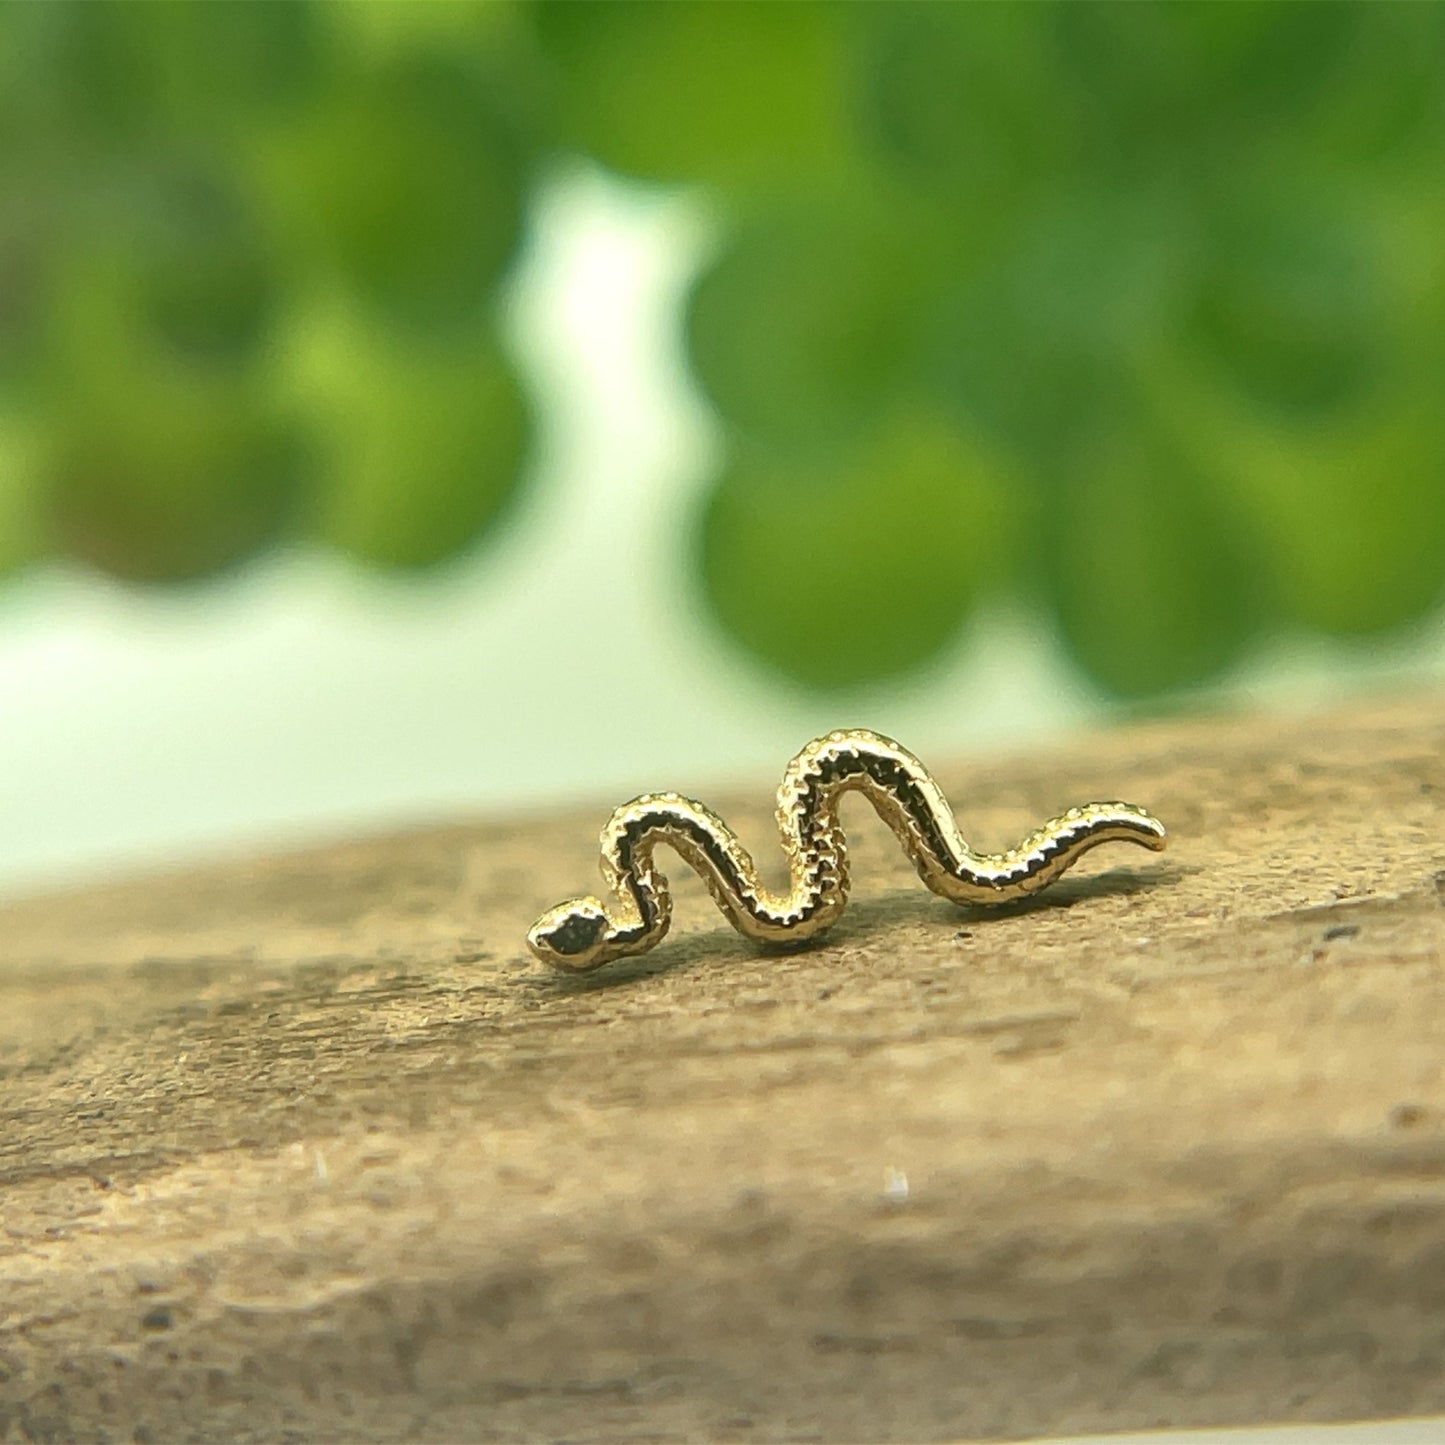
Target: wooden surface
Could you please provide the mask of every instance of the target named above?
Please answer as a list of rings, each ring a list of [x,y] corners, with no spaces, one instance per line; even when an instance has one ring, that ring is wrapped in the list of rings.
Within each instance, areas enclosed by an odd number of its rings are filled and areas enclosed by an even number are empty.
[[[1113,794],[1156,808],[1173,830],[1169,854],[1102,849],[1046,896],[998,915],[958,912],[923,891],[876,820],[855,810],[856,902],[831,940],[807,954],[758,956],[727,929],[691,877],[681,886],[679,937],[643,961],[579,981],[543,975],[520,948],[533,913],[594,879],[593,841],[607,802],[566,819],[415,834],[23,904],[0,913],[0,1439],[960,1439],[1173,1424],[1342,1418],[1445,1411],[1445,714],[1437,699],[1307,721],[1171,724],[1089,740],[1047,758],[939,770],[973,842],[997,847],[1068,803]],[[722,809],[768,855],[771,776]],[[644,778],[693,791],[706,778]]]

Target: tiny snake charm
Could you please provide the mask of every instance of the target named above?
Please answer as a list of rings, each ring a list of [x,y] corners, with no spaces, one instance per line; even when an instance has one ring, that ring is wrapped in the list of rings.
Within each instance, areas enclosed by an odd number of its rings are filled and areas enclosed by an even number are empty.
[[[527,934],[528,944],[538,957],[560,969],[581,972],[652,948],[668,934],[672,909],[669,885],[654,861],[658,846],[668,846],[701,875],[722,912],[739,932],[760,944],[797,945],[817,938],[835,922],[846,906],[849,886],[846,841],[838,816],[838,803],[846,792],[861,791],[900,840],[928,889],[957,904],[1000,904],[1037,892],[1063,874],[1083,853],[1100,844],[1121,839],[1160,851],[1167,841],[1163,825],[1144,809],[1118,802],[1085,804],[1051,820],[1004,854],[977,854],[965,843],[942,791],[918,759],[891,739],[865,730],[836,731],[809,743],[789,763],[778,791],[776,817],[790,873],[790,891],[777,896],[762,886],[753,860],[723,820],[703,805],[674,793],[644,795],[616,809],[601,834],[601,872],[616,906],[587,895],[548,909]]]

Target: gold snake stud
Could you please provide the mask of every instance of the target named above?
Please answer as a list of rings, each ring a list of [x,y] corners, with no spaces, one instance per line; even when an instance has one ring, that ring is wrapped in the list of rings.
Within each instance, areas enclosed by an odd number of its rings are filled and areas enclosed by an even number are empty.
[[[790,761],[778,790],[776,817],[790,874],[790,891],[776,896],[762,885],[754,861],[722,819],[700,803],[673,793],[644,795],[616,809],[602,831],[600,865],[614,908],[593,895],[569,900],[547,910],[528,932],[527,943],[539,958],[563,970],[582,972],[655,947],[670,930],[672,903],[668,882],[656,867],[655,850],[666,844],[702,877],[722,912],[740,933],[761,944],[791,946],[815,940],[837,920],[847,903],[849,882],[845,836],[838,817],[838,802],[847,792],[861,792],[900,840],[928,889],[957,904],[1001,904],[1039,891],[1064,873],[1083,853],[1107,841],[1129,841],[1160,852],[1166,845],[1165,828],[1154,816],[1131,803],[1089,803],[1050,820],[1004,854],[977,854],[964,841],[943,793],[919,760],[893,740],[867,730],[844,730],[811,741]]]

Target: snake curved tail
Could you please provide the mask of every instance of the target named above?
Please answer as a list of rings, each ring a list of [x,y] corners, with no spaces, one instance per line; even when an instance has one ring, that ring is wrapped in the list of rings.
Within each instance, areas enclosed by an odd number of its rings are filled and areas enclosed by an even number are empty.
[[[742,934],[762,944],[795,945],[815,939],[835,922],[847,903],[849,882],[846,842],[838,817],[838,802],[847,792],[861,792],[899,838],[928,889],[959,904],[999,904],[1039,891],[1066,871],[1084,853],[1099,844],[1120,839],[1161,851],[1167,838],[1162,824],[1145,810],[1126,803],[1088,803],[1051,820],[1003,854],[977,854],[964,842],[946,798],[920,761],[895,741],[865,730],[836,731],[809,743],[789,763],[777,794],[777,821],[791,876],[789,892],[777,896],[762,885],[754,861],[722,819],[701,804],[673,793],[645,795],[617,808],[601,833],[601,869],[613,905],[593,896],[571,899],[545,912],[528,933],[528,944],[541,959],[567,971],[585,971],[656,946],[668,933],[672,909],[669,885],[656,866],[656,849],[666,844],[701,875],[725,916]]]

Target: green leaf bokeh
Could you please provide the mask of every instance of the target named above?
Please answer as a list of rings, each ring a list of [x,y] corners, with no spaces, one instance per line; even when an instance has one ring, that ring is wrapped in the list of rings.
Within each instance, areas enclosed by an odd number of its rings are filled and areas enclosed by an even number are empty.
[[[430,568],[466,551],[495,528],[528,471],[531,418],[496,331],[497,292],[522,244],[527,196],[558,157],[580,153],[639,181],[692,188],[718,219],[717,244],[682,318],[693,375],[720,417],[728,451],[686,539],[705,612],[756,664],[811,690],[851,687],[916,672],[944,653],[985,600],[1012,595],[1038,608],[1083,671],[1112,694],[1151,698],[1219,676],[1260,636],[1285,627],[1366,638],[1410,625],[1441,603],[1445,573],[1445,5],[1047,0],[1029,4],[532,0],[101,4],[0,2],[0,575],[59,554],[137,582],[203,577],[284,542],[321,544],[385,571]]]

